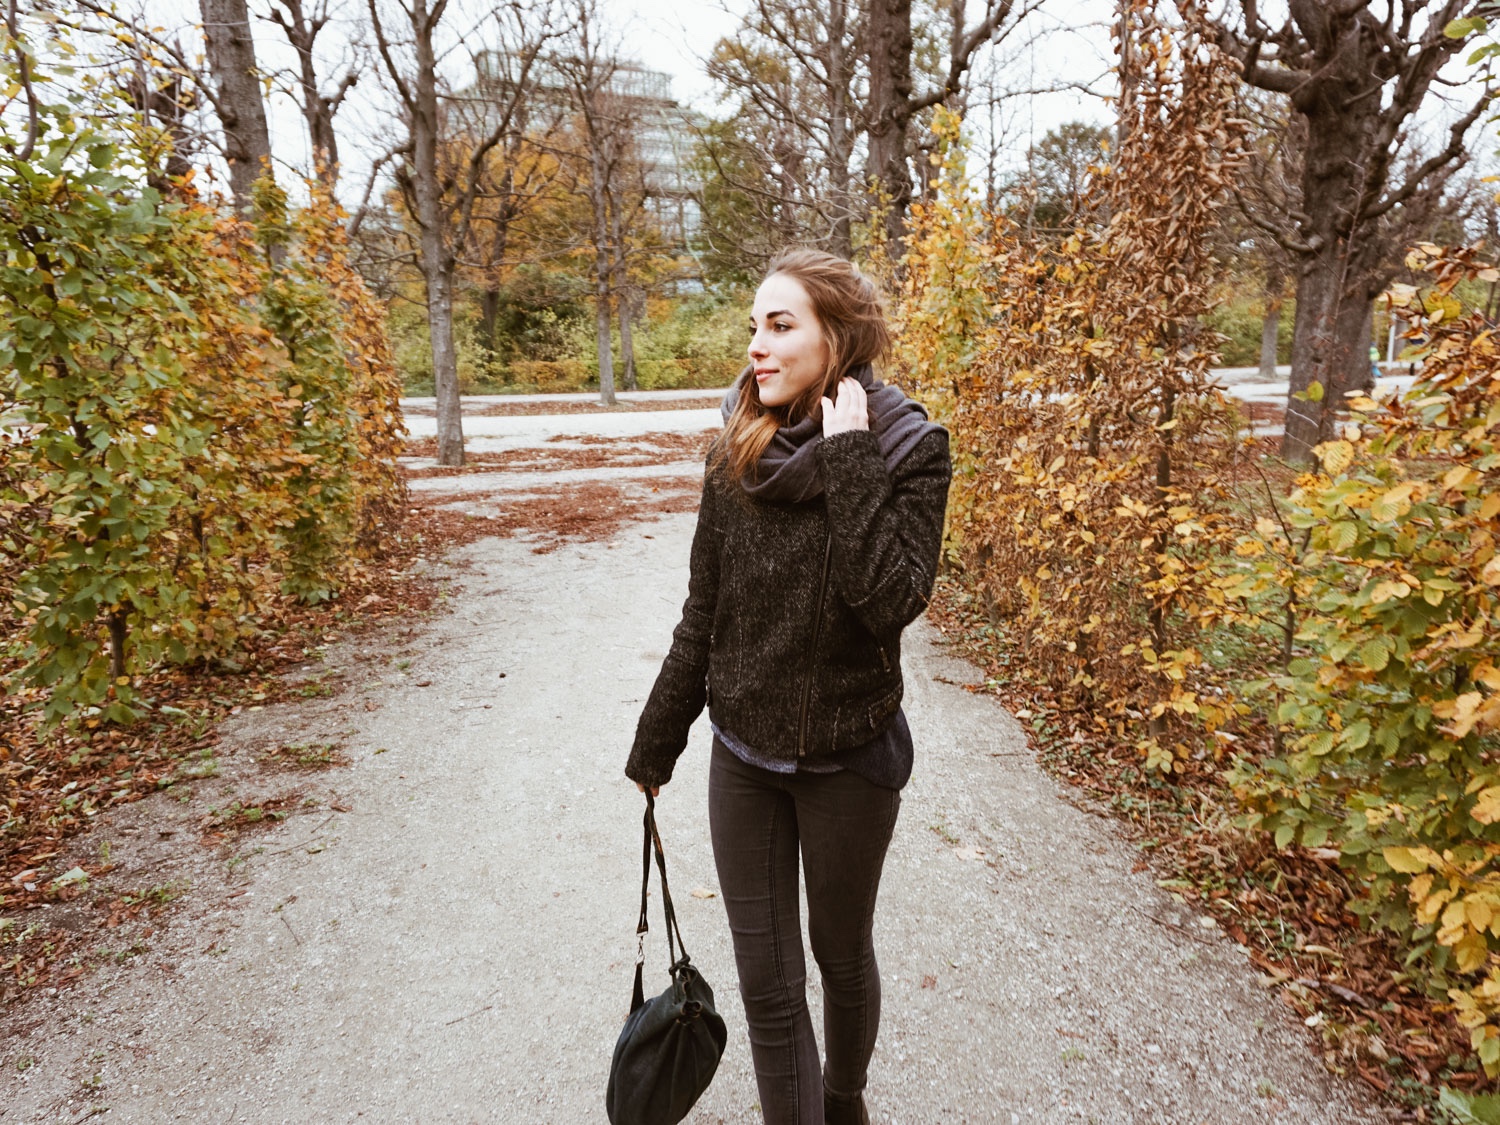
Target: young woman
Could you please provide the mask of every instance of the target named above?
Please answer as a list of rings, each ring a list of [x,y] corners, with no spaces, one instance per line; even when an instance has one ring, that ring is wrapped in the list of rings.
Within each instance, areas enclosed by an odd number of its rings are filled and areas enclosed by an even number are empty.
[[[820,252],[791,249],[776,259],[754,298],[748,367],[725,398],[725,428],[710,453],[690,562],[689,593],[672,644],[640,719],[626,774],[653,793],[669,780],[691,725],[707,703],[714,734],[709,784],[711,834],[720,885],[731,928],[764,1119],[770,1125],[839,1125],[869,1121],[862,1094],[879,1024],[880,982],[871,936],[880,874],[914,753],[903,711],[900,633],[925,608],[935,581],[951,470],[946,430],[927,421],[923,408],[872,374],[891,342],[876,291],[849,262]],[[799,851],[807,891],[811,947],[823,982],[826,1061],[822,1065],[805,997],[806,970],[799,915]]]

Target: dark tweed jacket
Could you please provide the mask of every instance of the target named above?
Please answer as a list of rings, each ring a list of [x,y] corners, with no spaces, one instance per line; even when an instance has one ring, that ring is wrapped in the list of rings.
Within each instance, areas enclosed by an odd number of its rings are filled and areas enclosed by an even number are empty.
[[[951,469],[946,431],[933,430],[889,472],[872,433],[854,430],[820,440],[817,456],[825,491],[805,504],[777,503],[751,499],[722,467],[706,473],[698,522],[691,550],[689,592],[672,644],[641,716],[625,773],[645,786],[667,783],[693,724],[707,702],[713,722],[765,756],[787,762],[864,745],[888,726],[901,702],[900,633],[926,608],[936,578]]]

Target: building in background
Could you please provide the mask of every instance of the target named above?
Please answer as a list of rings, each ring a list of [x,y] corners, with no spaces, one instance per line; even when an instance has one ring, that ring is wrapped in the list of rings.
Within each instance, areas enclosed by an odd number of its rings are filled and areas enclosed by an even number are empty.
[[[629,62],[611,59],[601,64],[609,73],[607,88],[613,119],[627,123],[628,152],[645,189],[646,205],[659,225],[663,238],[676,250],[686,253],[702,222],[697,198],[702,187],[691,166],[695,143],[704,123],[700,114],[679,105],[672,96],[671,75]],[[532,129],[567,129],[577,93],[564,63],[553,58],[536,61],[530,77],[536,88],[536,105],[529,115]],[[496,51],[483,51],[476,58],[478,73],[475,85],[454,94],[454,102],[464,105],[482,132],[485,105],[494,101],[488,92],[509,82],[505,58]]]

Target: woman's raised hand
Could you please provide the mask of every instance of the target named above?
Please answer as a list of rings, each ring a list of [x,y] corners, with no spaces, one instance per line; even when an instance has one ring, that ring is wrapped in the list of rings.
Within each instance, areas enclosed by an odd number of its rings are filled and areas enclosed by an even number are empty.
[[[864,387],[854,377],[846,376],[839,382],[837,402],[832,401],[827,397],[822,398],[823,434],[825,438],[841,432],[869,429],[867,397]]]

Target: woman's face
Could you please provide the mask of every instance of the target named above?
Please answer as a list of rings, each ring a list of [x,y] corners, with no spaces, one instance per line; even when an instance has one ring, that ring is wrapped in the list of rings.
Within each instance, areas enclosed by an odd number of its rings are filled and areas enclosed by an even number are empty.
[[[807,292],[799,281],[789,275],[777,273],[766,278],[757,291],[751,317],[751,337],[748,352],[761,403],[769,407],[786,406],[825,377],[829,361],[829,348]]]

